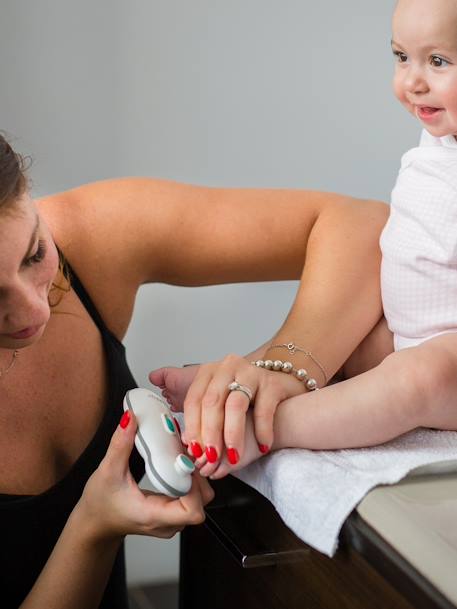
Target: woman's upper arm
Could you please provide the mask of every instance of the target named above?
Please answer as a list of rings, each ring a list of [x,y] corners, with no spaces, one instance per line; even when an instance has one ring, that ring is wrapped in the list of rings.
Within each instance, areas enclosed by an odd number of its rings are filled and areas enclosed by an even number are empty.
[[[148,178],[125,178],[90,184],[47,198],[46,204],[51,206],[68,249],[76,248],[81,255],[96,261],[105,272],[109,271],[133,286],[155,281],[184,285],[202,285],[243,281],[298,278],[303,268],[307,239],[314,223],[322,209],[346,204],[348,199],[335,194],[294,190],[238,189],[207,188]],[[56,211],[64,201],[68,204]]]

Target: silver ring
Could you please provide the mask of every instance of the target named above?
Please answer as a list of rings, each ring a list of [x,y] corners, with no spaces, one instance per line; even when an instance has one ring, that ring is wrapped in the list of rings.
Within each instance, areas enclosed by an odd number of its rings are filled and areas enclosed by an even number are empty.
[[[238,381],[233,381],[228,385],[228,389],[230,392],[235,391],[239,391],[245,394],[249,401],[250,402],[251,402],[253,398],[253,394],[250,388],[237,382]]]

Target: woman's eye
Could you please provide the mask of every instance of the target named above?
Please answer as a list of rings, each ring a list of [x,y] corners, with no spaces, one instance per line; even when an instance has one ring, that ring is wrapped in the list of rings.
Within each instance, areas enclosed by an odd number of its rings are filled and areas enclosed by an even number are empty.
[[[31,256],[25,260],[25,265],[28,266],[39,263],[44,259],[46,253],[46,249],[45,242],[41,240],[38,243],[37,249],[35,253]]]
[[[430,57],[430,62],[433,67],[442,67],[446,66],[450,63],[449,62],[441,57],[434,55]]]

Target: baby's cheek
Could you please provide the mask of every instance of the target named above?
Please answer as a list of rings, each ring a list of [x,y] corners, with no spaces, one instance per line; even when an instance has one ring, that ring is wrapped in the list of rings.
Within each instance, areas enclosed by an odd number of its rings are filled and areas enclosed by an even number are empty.
[[[393,92],[398,101],[404,106],[405,106],[408,111],[411,111],[411,106],[407,101],[406,96],[405,98],[403,87],[401,86],[401,82],[395,77],[394,77],[392,82],[392,86]]]

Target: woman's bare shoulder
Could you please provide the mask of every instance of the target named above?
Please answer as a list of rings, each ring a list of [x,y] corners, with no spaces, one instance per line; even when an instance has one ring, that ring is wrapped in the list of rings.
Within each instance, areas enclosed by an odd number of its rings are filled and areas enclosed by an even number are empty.
[[[140,250],[132,246],[135,241],[135,234],[141,223],[141,206],[144,206],[145,188],[142,179],[126,178],[92,183],[41,198],[37,202],[38,209],[50,228],[56,243],[87,289],[108,326],[121,338],[128,327],[137,290],[143,281],[144,270],[136,252]]]

